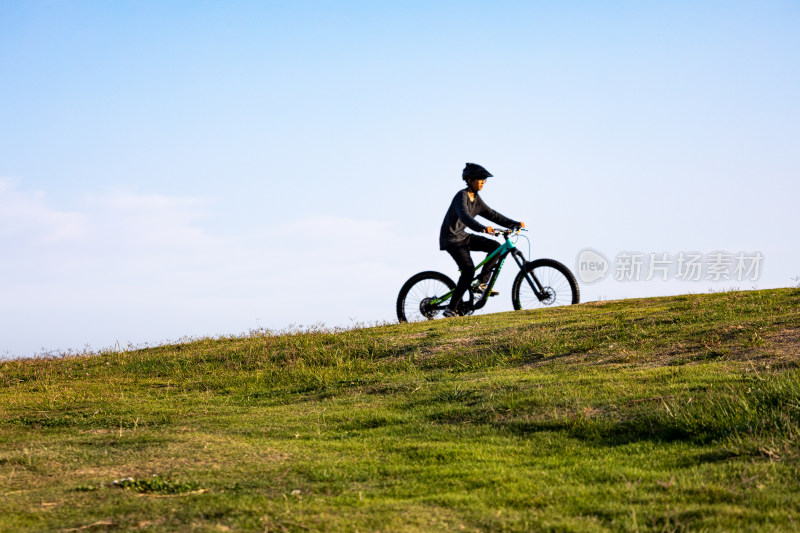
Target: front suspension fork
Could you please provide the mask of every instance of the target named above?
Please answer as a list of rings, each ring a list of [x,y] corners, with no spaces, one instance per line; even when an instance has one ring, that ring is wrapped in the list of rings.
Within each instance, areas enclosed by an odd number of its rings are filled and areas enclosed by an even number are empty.
[[[547,296],[543,287],[531,270],[529,273],[525,266],[525,262],[523,254],[515,250],[512,254],[515,260],[520,268],[523,275],[533,291],[535,295],[540,302],[545,300]]]

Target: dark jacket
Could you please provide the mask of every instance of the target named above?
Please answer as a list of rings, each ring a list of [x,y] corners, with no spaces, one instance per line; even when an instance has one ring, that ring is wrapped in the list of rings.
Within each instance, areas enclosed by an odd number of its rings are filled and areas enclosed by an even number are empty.
[[[451,246],[460,244],[467,240],[469,234],[465,231],[467,227],[477,232],[484,232],[484,225],[475,220],[475,216],[481,216],[497,224],[509,228],[520,224],[504,216],[490,208],[479,195],[475,194],[474,201],[470,201],[467,189],[463,189],[455,195],[442,223],[439,241],[440,249],[444,250]]]

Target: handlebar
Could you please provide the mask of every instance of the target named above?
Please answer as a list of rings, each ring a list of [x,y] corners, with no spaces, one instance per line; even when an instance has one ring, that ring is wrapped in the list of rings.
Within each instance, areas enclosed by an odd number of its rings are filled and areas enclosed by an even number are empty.
[[[493,233],[494,236],[498,236],[502,235],[506,237],[513,234],[518,234],[522,231],[528,231],[528,230],[520,227],[517,227],[504,230],[495,230]]]

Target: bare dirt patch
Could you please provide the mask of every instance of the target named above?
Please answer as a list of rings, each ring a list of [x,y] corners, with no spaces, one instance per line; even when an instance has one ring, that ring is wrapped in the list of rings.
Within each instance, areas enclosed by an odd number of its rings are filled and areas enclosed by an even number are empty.
[[[800,366],[800,327],[787,327],[764,336],[762,345],[741,352],[737,358],[749,361],[760,366],[773,367],[783,367]]]
[[[454,337],[429,346],[421,346],[420,348],[422,359],[427,359],[435,356],[443,352],[454,350],[470,349],[481,344],[480,340],[473,337]]]
[[[638,354],[636,350],[610,344],[588,352],[565,354],[544,357],[536,361],[526,363],[524,367],[531,368],[545,366],[557,360],[577,364],[584,364],[595,366],[634,364],[638,367],[655,367],[703,363],[712,360],[745,361],[759,368],[777,368],[800,367],[800,327],[790,326],[777,331],[748,339],[733,339],[713,344],[678,342],[646,355]],[[731,329],[721,329],[721,335],[731,334]]]

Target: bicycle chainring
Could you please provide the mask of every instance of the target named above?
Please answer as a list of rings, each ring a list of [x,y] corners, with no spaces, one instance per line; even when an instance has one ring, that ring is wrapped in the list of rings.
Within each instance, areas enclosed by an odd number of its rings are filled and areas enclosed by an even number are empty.
[[[462,301],[459,305],[458,309],[460,314],[463,316],[467,316],[473,314],[475,311],[472,298],[471,297],[470,301]]]

